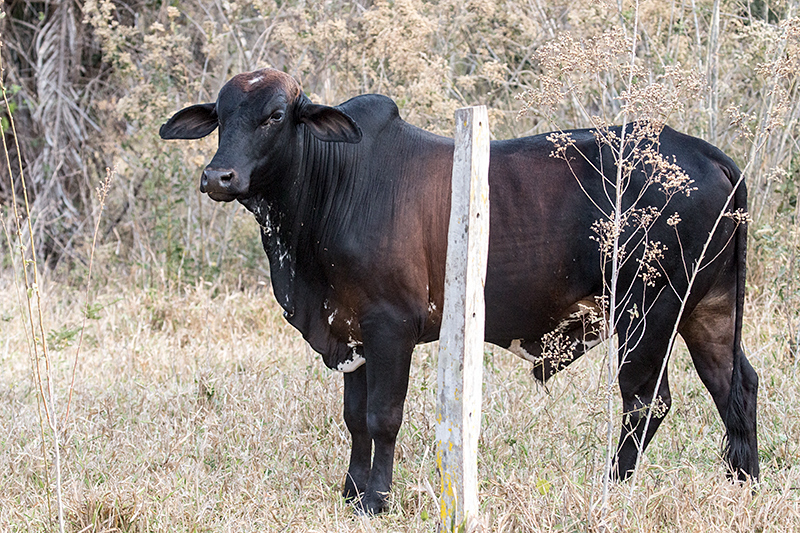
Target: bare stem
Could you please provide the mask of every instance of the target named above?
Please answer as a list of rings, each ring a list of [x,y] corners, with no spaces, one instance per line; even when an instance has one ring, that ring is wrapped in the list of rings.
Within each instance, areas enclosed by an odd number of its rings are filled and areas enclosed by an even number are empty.
[[[27,314],[31,329],[35,373],[47,423],[53,435],[53,444],[56,496],[59,532],[64,533],[65,528],[62,492],[60,443],[51,361],[48,350],[44,325],[43,306],[34,239],[29,198],[21,158],[14,118],[9,103],[5,85],[2,80],[3,67],[0,62],[0,89],[8,114],[9,123],[16,145],[17,155],[19,159],[19,172],[27,225],[31,260],[26,259],[23,243],[23,235],[8,147],[5,140],[5,132],[0,125],[0,135],[3,139],[3,146],[10,177],[12,193],[12,202],[26,290]],[[39,365],[39,342],[45,363],[47,391],[44,390]],[[44,421],[40,411],[40,428],[42,432],[42,442],[44,448]],[[27,266],[30,265],[33,273],[33,282],[31,283]],[[36,305],[36,317],[38,324],[34,318],[33,304],[34,296]],[[46,454],[43,449],[46,470]],[[39,339],[35,338],[38,330]]]
[[[610,284],[608,288],[609,304],[608,308],[609,318],[608,322],[607,375],[606,408],[608,418],[607,422],[606,441],[607,446],[602,495],[600,520],[603,525],[608,512],[608,504],[613,453],[613,440],[614,414],[612,394],[617,375],[615,362],[619,356],[619,339],[613,335],[616,328],[617,320],[617,288],[619,280],[620,258],[620,239],[623,221],[622,194],[625,178],[624,166],[622,162],[625,155],[626,132],[629,120],[627,107],[624,107],[622,118],[616,169],[614,209],[613,216],[613,243],[611,261],[611,273]],[[636,4],[631,44],[630,66],[633,67],[636,56],[639,4],[638,0]],[[629,68],[628,87],[632,86],[634,69]],[[619,358],[619,367],[624,363],[624,358]]]
[[[106,178],[97,190],[98,199],[99,205],[94,227],[87,277],[85,284],[85,301],[79,339],[76,350],[73,364],[69,388],[67,403],[62,421],[62,426],[65,426],[69,417],[74,388],[77,366],[83,342],[86,325],[89,314],[89,306],[91,282],[95,253],[99,231],[99,226],[109,190],[111,181],[117,170],[106,168]]]

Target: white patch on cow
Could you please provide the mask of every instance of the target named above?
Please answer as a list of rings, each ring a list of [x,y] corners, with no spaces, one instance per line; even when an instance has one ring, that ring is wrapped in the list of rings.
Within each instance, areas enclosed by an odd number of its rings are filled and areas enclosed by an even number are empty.
[[[534,356],[522,347],[522,339],[514,339],[508,349],[509,351],[521,358],[533,363],[537,363],[541,361],[541,359]]]
[[[263,203],[259,202],[252,206],[253,213],[256,220],[261,227],[266,236],[271,236],[274,231],[272,223],[269,217],[268,209],[265,209]]]
[[[363,342],[354,338],[354,328],[353,326],[354,320],[352,316],[344,320],[348,327],[349,336],[347,344],[350,348],[355,348],[363,345]]]
[[[353,372],[366,362],[365,361],[364,357],[357,353],[355,347],[351,353],[350,358],[338,364],[336,370],[340,372],[345,373]]]
[[[277,258],[280,269],[286,268],[287,259],[290,259],[290,253],[288,248],[280,237],[280,226],[272,222],[269,216],[269,210],[264,208],[263,204],[259,203],[255,205],[253,213],[263,232],[267,238],[273,238],[277,252]],[[295,277],[294,269],[290,262],[289,278],[293,281]]]
[[[587,340],[583,341],[582,344],[585,351],[588,351],[594,347],[602,343],[604,339],[596,338],[595,339]]]
[[[254,85],[260,82],[264,79],[263,76],[259,76],[261,75],[254,77],[247,81],[249,85]]]
[[[289,256],[289,252],[286,248],[281,245],[280,241],[278,241],[279,247],[280,248],[282,248],[278,257],[280,268],[284,268],[285,264],[286,261]]]
[[[428,309],[429,314],[433,314],[436,310],[437,308],[434,302],[430,301],[432,302],[429,302]]]
[[[334,309],[332,313],[328,316],[328,321],[329,325],[332,325],[338,312],[338,309]]]

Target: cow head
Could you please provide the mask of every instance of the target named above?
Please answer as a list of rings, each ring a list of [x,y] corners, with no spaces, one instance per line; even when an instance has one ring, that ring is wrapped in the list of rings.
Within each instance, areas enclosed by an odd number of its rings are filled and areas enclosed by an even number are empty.
[[[200,189],[216,201],[226,201],[247,198],[291,168],[298,131],[304,125],[310,133],[322,141],[358,143],[362,135],[359,127],[347,114],[336,108],[312,103],[303,93],[295,79],[284,73],[271,68],[237,75],[223,86],[215,103],[193,105],[177,112],[159,129],[162,139],[198,139],[206,136],[220,126],[218,151],[202,174]]]

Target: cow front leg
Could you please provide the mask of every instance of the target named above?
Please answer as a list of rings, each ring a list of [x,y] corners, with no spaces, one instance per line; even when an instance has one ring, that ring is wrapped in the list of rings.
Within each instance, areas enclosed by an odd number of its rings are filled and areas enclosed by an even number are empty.
[[[362,326],[365,348],[367,388],[367,427],[374,445],[374,454],[366,489],[361,501],[360,510],[369,515],[378,514],[388,508],[388,498],[392,480],[393,463],[396,440],[402,422],[404,403],[408,386],[410,365],[415,339],[406,329],[406,323],[394,324],[390,321],[381,321],[380,325],[374,328]]]
[[[351,435],[352,445],[349,466],[344,483],[343,496],[347,501],[357,500],[366,488],[370,471],[372,447],[372,440],[367,425],[367,382],[366,367],[363,365],[354,371],[344,374],[344,420]]]

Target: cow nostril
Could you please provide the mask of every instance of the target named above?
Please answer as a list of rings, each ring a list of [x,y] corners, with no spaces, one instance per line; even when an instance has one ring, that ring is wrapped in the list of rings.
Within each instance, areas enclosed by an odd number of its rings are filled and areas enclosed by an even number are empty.
[[[201,180],[200,191],[209,195],[213,199],[221,201],[229,201],[242,194],[247,193],[247,180],[243,181],[241,176],[237,173],[235,169],[215,168],[211,167],[204,170]]]
[[[231,170],[206,169],[203,173],[201,182],[203,187],[208,187],[212,188],[221,187],[229,187],[234,181],[236,177],[235,171]]]

